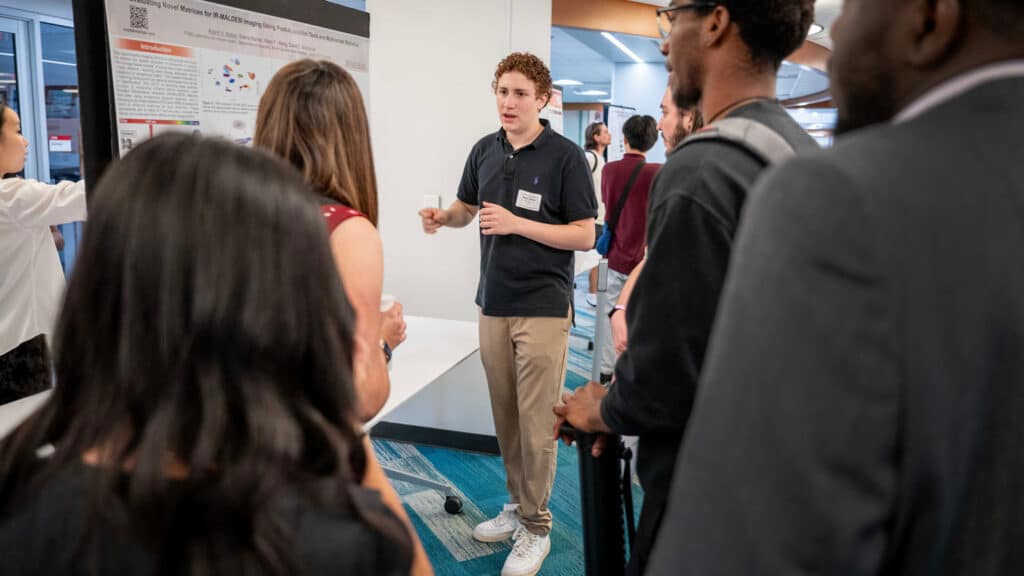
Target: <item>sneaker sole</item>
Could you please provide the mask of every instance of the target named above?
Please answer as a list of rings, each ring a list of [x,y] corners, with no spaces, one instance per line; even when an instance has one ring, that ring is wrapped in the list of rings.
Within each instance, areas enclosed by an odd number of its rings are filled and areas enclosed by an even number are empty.
[[[515,532],[511,532],[506,535],[489,536],[477,534],[475,531],[473,535],[474,540],[485,543],[493,543],[502,542],[511,539]]]
[[[543,566],[543,564],[550,552],[550,544],[547,549],[542,556],[538,564],[538,566],[535,571],[513,575],[516,576],[536,576],[540,571]],[[503,572],[502,572],[502,576],[510,576]]]

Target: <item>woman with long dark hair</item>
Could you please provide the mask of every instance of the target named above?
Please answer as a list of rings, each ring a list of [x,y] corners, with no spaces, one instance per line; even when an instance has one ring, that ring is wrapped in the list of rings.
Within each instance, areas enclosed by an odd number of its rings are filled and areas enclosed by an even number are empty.
[[[400,303],[382,318],[383,252],[377,227],[378,217],[377,184],[368,124],[362,95],[352,76],[333,62],[304,59],[290,63],[275,74],[260,101],[253,145],[265,149],[286,160],[302,173],[308,185],[320,195],[336,265],[356,314],[356,386],[362,420],[370,420],[384,405],[391,390],[386,363],[392,350],[406,338]]]
[[[418,544],[359,427],[352,372],[353,316],[334,267],[324,227],[312,195],[291,168],[269,155],[223,141],[167,134],[144,143],[107,171],[92,197],[90,220],[60,318],[54,344],[57,385],[43,407],[0,443],[0,555],[3,574],[408,574]]]

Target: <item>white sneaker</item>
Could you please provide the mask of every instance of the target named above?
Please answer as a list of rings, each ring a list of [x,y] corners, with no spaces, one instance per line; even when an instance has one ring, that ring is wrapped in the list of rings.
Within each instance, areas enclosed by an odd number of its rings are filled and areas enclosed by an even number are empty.
[[[504,541],[513,536],[521,526],[518,516],[518,504],[506,504],[503,509],[495,518],[482,522],[475,527],[473,531],[473,538],[478,541],[491,543]]]
[[[592,307],[597,307],[597,295],[593,293],[587,293],[585,297],[586,302]]]
[[[501,576],[533,576],[537,574],[550,550],[550,537],[536,535],[530,532],[524,527],[520,527],[513,537],[515,543],[502,568]]]

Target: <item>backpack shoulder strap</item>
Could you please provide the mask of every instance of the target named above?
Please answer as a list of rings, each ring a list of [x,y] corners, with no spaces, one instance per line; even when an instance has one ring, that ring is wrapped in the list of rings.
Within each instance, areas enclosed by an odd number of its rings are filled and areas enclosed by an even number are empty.
[[[716,122],[702,130],[689,136],[681,143],[680,147],[704,140],[713,140],[726,141],[745,149],[767,165],[779,163],[794,156],[796,152],[792,145],[777,132],[760,122],[744,118],[726,118]]]
[[[592,150],[585,150],[588,157],[588,164],[592,162],[590,166],[590,171],[592,175],[595,172],[599,163],[598,155]]]

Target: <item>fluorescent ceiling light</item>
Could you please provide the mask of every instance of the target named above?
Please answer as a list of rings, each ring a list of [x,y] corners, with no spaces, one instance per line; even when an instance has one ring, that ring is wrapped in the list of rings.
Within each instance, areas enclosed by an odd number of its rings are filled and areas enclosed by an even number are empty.
[[[645,61],[638,56],[613,35],[608,32],[602,32],[601,35],[618,48],[625,54],[637,63],[645,63]]]
[[[62,91],[66,93],[73,94],[78,94],[78,89],[63,89]]]
[[[808,36],[813,36],[820,33],[825,29],[821,25],[816,23],[812,23],[808,32]]]
[[[591,89],[591,90],[580,91],[576,91],[575,94],[581,96],[607,96],[608,92],[600,90]]]
[[[559,86],[580,86],[584,84],[579,81],[570,79],[561,79],[553,82],[554,85]]]
[[[77,65],[74,63],[66,62],[54,60],[46,59],[42,59],[43,63],[66,66],[70,67],[74,67]]]

